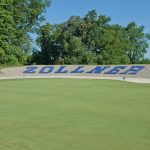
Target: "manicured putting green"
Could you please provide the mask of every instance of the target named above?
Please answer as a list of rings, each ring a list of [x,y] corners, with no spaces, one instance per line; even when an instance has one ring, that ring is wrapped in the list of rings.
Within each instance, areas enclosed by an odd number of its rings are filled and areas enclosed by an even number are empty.
[[[27,80],[10,80],[0,81],[0,150],[150,150],[150,85],[127,83],[127,82],[104,80],[91,80],[69,79],[29,79]]]

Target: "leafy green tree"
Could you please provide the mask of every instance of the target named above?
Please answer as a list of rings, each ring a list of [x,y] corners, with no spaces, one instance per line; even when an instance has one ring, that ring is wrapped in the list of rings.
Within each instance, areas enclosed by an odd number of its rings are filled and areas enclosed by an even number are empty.
[[[80,64],[84,64],[89,65],[97,64],[97,58],[96,54],[90,51],[84,51],[83,55],[80,57],[81,62],[80,63]]]
[[[16,52],[15,50],[16,46],[18,48],[14,43],[17,38],[16,35],[17,29],[16,31],[15,23],[13,17],[13,7],[12,5],[13,1],[11,0],[2,0],[0,3],[0,17],[1,15],[0,22],[0,49],[1,53],[0,62],[2,64],[12,64],[14,62],[16,64],[18,63],[18,59],[16,55],[15,56]],[[19,50],[20,52],[20,49]]]
[[[81,38],[77,37],[72,37],[64,46],[65,53],[64,62],[66,64],[78,64],[80,60],[80,55],[81,57],[84,51],[84,47],[83,44],[81,40]]]
[[[136,64],[134,63],[139,63],[141,59],[142,60],[143,59],[149,45],[148,44],[148,40],[150,39],[149,34],[144,34],[144,26],[140,26],[138,27],[135,22],[130,22],[132,23],[129,23],[125,30],[126,30],[126,36],[128,43],[128,48],[127,46],[126,52],[131,62],[131,63]]]
[[[118,25],[111,25],[105,29],[103,33],[104,33],[102,37],[101,43],[100,43],[102,48],[100,53],[102,57],[102,63],[105,64],[129,64],[130,62],[127,55],[126,54],[126,49],[127,45],[126,40],[124,37],[125,35],[124,28]]]
[[[1,0],[0,3],[0,64],[16,64],[20,63],[22,64],[26,61],[26,57],[29,53],[31,49],[30,48],[31,41],[29,35],[30,32],[35,32],[38,27],[40,23],[44,18],[42,14],[50,4],[50,0]]]
[[[39,37],[37,39],[38,46],[41,48],[41,52],[37,52],[38,55],[40,55],[41,59],[37,61],[35,60],[36,63],[49,64],[55,64],[58,60],[61,54],[60,55],[61,47],[61,46],[58,39],[59,38],[59,34],[58,33],[55,29],[55,26],[49,25],[51,24],[47,24],[43,26],[39,29],[38,33]],[[36,55],[36,53],[33,54]]]

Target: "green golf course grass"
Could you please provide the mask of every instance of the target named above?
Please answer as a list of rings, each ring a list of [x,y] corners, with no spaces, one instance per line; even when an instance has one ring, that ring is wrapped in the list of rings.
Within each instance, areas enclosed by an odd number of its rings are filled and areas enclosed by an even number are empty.
[[[25,80],[0,80],[0,150],[150,150],[150,84],[137,84],[120,81],[102,80],[92,80],[70,79],[29,79]]]

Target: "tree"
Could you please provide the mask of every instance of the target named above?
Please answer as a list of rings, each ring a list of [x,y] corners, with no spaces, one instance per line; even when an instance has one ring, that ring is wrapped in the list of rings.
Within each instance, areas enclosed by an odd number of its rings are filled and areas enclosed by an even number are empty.
[[[101,51],[100,53],[102,58],[102,62],[100,63],[107,64],[129,64],[130,62],[127,55],[126,56],[126,51],[127,43],[125,37],[124,39],[125,35],[124,28],[116,24],[117,25],[112,25],[107,27],[103,32],[103,34],[102,39],[100,45],[101,43]]]
[[[26,59],[26,55],[29,53],[30,49],[30,45],[31,41],[29,36],[29,32],[35,32],[38,27],[40,22],[44,19],[42,14],[50,4],[50,0],[1,0],[0,3],[0,64],[13,64],[24,63]]]
[[[65,54],[65,58],[64,56],[62,57],[66,59],[64,59],[64,63],[67,64],[76,64],[80,63],[80,60],[84,50],[83,42],[82,44],[81,38],[77,37],[75,37],[73,36],[64,46]]]
[[[138,27],[135,22],[130,22],[132,23],[129,23],[125,30],[126,30],[126,38],[128,42],[128,48],[127,46],[126,52],[131,62],[131,63],[136,64],[134,63],[139,63],[144,57],[144,55],[147,51],[147,49],[149,45],[148,46],[148,41],[150,38],[148,34],[144,34],[144,26],[140,26]]]
[[[145,34],[143,25],[139,27],[134,23],[130,23],[126,28],[118,24],[110,24],[111,18],[104,15],[98,15],[95,10],[90,11],[82,18],[78,16],[73,16],[63,23],[54,25],[47,24],[40,27],[38,35],[37,41],[41,49],[41,52],[37,52],[33,54],[33,58],[37,58],[35,60],[36,63],[49,64],[59,64],[57,63],[66,64],[121,64],[140,63],[144,56],[148,47],[148,41],[150,38],[150,34]]]
[[[38,46],[41,48],[41,52],[37,52],[38,55],[40,55],[41,59],[37,61],[35,60],[36,63],[49,64],[54,64],[58,61],[61,54],[60,52],[61,50],[61,46],[59,42],[59,39],[58,39],[60,36],[58,32],[57,30],[56,32],[55,26],[53,26],[47,23],[47,24],[43,26],[39,29],[38,34],[39,35],[37,39]],[[33,54],[36,55],[36,53]]]

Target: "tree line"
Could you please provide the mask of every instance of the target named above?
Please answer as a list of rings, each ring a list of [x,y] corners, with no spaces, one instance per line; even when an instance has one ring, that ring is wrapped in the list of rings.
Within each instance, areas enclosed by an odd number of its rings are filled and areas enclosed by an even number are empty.
[[[144,26],[139,26],[134,22],[129,23],[127,26],[122,26],[118,24],[111,24],[111,18],[104,15],[98,15],[95,10],[89,11],[84,17],[76,16],[72,16],[66,21],[62,23],[58,24],[54,24],[47,23],[41,26],[39,25],[44,19],[43,13],[50,4],[50,0],[1,0],[0,5],[0,17],[1,15],[0,24],[0,64],[127,64],[150,63],[150,59],[144,59],[144,55],[146,54],[148,47],[148,43],[150,39],[150,34],[144,32]],[[37,33],[37,37],[36,41],[39,49],[32,47],[31,37],[28,34],[32,32]]]

